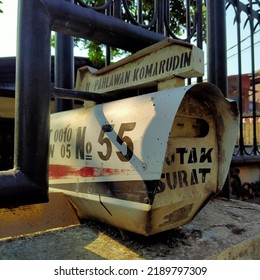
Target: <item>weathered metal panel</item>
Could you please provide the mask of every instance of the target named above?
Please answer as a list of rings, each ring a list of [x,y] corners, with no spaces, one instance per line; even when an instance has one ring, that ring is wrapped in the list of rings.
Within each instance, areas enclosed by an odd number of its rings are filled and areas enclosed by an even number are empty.
[[[232,102],[226,100],[215,86],[207,83],[162,91],[71,111],[70,112],[53,114],[51,118],[50,151],[50,161],[49,170],[50,186],[63,191],[69,196],[82,217],[92,216],[121,228],[143,234],[148,235],[182,225],[191,220],[212,195],[221,189],[227,173],[232,154],[232,149],[236,136],[238,111]]]
[[[88,67],[83,67],[78,70],[77,81],[77,90],[101,93],[134,87],[143,87],[149,85],[155,85],[160,81],[171,79],[174,75],[183,78],[187,78],[203,76],[204,70],[204,64],[203,51],[200,49],[190,44],[175,40],[167,39],[142,50],[116,63],[97,71],[95,69]]]

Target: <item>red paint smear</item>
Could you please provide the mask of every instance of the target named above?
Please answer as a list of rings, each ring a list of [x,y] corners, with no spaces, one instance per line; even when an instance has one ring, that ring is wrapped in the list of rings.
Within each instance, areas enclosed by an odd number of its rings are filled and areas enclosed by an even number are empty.
[[[60,165],[49,165],[49,178],[52,179],[61,179],[69,176],[88,177],[94,177],[109,176],[123,173],[127,170],[112,169],[108,168],[86,167],[83,167],[79,169],[74,168],[70,166]]]

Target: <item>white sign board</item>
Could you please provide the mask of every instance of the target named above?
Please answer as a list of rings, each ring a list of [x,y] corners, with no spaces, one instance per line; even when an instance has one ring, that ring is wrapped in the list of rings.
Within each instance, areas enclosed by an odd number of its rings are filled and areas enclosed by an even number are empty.
[[[203,51],[200,49],[190,44],[170,39],[158,43],[150,47],[144,49],[134,54],[133,55],[107,67],[98,70],[88,67],[83,67],[78,70],[76,86],[77,90],[90,92],[101,93],[109,92],[128,88],[141,87],[153,85],[160,81],[171,79],[175,76],[183,78],[189,78],[203,76],[204,70],[204,66]]]

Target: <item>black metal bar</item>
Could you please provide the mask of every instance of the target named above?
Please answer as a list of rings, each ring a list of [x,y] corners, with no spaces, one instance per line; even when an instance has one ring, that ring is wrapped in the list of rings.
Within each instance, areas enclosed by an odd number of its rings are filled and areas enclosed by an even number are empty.
[[[186,34],[187,38],[190,38],[191,34],[191,25],[190,10],[191,6],[190,4],[190,0],[186,0]],[[187,84],[190,85],[191,83],[191,78],[188,78],[187,80]],[[190,39],[187,41],[190,42]]]
[[[191,27],[190,12],[190,0],[186,0],[186,28],[187,38],[191,37],[190,36],[191,31]]]
[[[118,20],[121,16],[121,0],[115,0],[113,4],[113,17],[118,18]]]
[[[74,89],[74,51],[73,53],[74,45],[74,37],[58,33],[56,33],[55,52],[55,86],[70,89]],[[66,100],[58,99],[55,102],[55,108],[56,112],[62,111],[69,110],[73,108],[73,101],[65,99]],[[64,0],[73,4],[75,0]]]
[[[169,26],[170,22],[170,0],[165,0],[164,3],[164,27],[165,31],[164,31],[166,36],[169,36],[170,32],[169,33],[169,28],[165,27],[168,26]]]
[[[241,24],[240,11],[240,7],[238,4],[236,11],[237,34],[237,43],[238,63],[238,82],[239,102],[239,108],[241,116],[240,117],[240,122],[239,131],[240,129],[239,136],[239,143],[240,151],[239,149],[240,155],[247,154],[247,152],[245,148],[244,141],[243,121],[243,105],[242,86],[242,66],[241,47]]]
[[[236,156],[233,156],[232,161],[232,166],[247,166],[252,165],[254,166],[259,165],[260,159],[260,155],[240,155]]]
[[[132,90],[121,92],[120,94],[112,93],[101,93],[89,92],[73,90],[61,88],[53,87],[51,91],[51,97],[64,99],[71,100],[89,101],[93,101],[99,104],[107,102],[109,102],[126,98],[135,96],[141,94],[136,90]]]
[[[208,0],[207,3],[207,65],[208,81],[218,86],[224,95],[227,96],[227,76],[226,41],[226,25],[225,0]],[[228,176],[223,188],[222,192],[223,196],[229,198],[230,191],[230,187],[229,176]]]
[[[208,81],[214,84],[219,87],[225,96],[227,95],[227,70],[226,47],[226,32],[225,9],[225,0],[208,0],[207,3],[207,61],[207,65]]]
[[[50,48],[45,46],[50,44],[50,19],[40,1],[30,0],[19,1],[18,10],[18,43],[16,71],[16,105],[14,169],[0,172],[0,207],[12,207],[31,203],[48,202],[48,154],[49,132],[49,97],[45,94],[50,92]]]
[[[164,20],[164,1],[156,1],[157,8],[158,14],[156,29],[156,32],[159,33],[163,34],[164,32],[164,24],[163,26]]]
[[[77,37],[84,38],[113,47],[117,47],[125,50],[134,52],[165,39],[167,38],[164,35],[155,33],[139,27],[121,21],[121,20],[111,17],[107,17],[102,14],[90,9],[83,9],[83,8],[64,1],[61,6],[61,1],[46,0],[42,0],[50,12],[52,19],[52,30]]]
[[[53,97],[63,99],[69,100],[92,101],[99,103],[107,102],[110,101],[109,95],[97,93],[88,92],[84,92],[80,91],[67,89],[61,88],[53,87],[51,92]]]
[[[106,44],[105,51],[105,66],[106,66],[110,65],[111,61],[111,47],[107,45]],[[109,8],[105,10],[105,15],[107,16],[111,16],[111,6],[109,6]],[[106,4],[107,3],[110,1],[106,0]]]
[[[252,83],[252,94],[253,100],[252,104],[253,126],[253,154],[256,155],[259,151],[258,152],[257,139],[257,125],[256,118],[257,120],[256,112],[257,114],[256,101],[256,96],[255,77],[255,52],[253,47],[254,45],[254,24],[253,11],[253,7],[252,0],[250,0],[249,3],[249,12],[248,16],[249,18],[250,34],[251,52],[251,65],[252,63],[251,69],[252,75],[251,79]]]
[[[197,26],[196,31],[197,47],[201,49],[203,48],[203,23],[202,6],[202,0],[197,0],[196,3],[197,23],[196,21]],[[203,77],[198,77],[197,80],[198,83],[203,81]]]
[[[137,15],[137,19],[138,23],[142,25],[143,23],[143,17],[142,4],[142,0],[138,0],[137,3],[138,6],[137,11],[138,12]]]

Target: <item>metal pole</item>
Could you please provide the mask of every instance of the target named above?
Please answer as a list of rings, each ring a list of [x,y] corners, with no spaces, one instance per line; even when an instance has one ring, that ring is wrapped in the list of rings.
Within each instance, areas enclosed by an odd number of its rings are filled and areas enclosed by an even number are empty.
[[[74,87],[74,51],[73,53],[74,45],[74,39],[72,36],[56,33],[55,50],[55,86],[60,88],[73,89]],[[56,112],[62,111],[69,110],[73,108],[73,101],[65,99],[55,99],[55,108]],[[68,2],[73,3],[75,2],[72,0],[64,0]]]
[[[227,67],[226,44],[226,19],[225,4],[225,0],[208,0],[207,3],[207,61],[207,65],[208,81],[218,86],[224,95],[227,96]],[[229,198],[230,196],[230,181],[228,176],[222,191],[222,196]]]
[[[157,8],[158,10],[158,15],[157,13],[158,18],[157,19],[156,32],[162,34],[164,33],[163,16],[164,10],[164,5],[163,1],[156,1]]]
[[[74,89],[74,67],[73,44],[73,37],[57,33],[56,35],[55,52],[55,61],[54,65],[55,65],[54,71],[55,77],[55,86],[68,89]],[[62,111],[69,110],[73,108],[73,101],[65,99],[55,99],[55,111],[57,112]]]
[[[226,45],[226,21],[225,4],[225,0],[208,0],[207,3],[207,65],[208,81],[214,84],[219,87],[225,96],[227,95],[227,68]]]
[[[50,21],[47,14],[41,6],[40,1],[28,0],[20,0],[19,5],[17,66],[16,71],[16,115],[15,160],[15,166],[22,169],[27,176],[37,182],[41,185],[46,180],[45,175],[48,174],[48,154],[49,132],[49,94],[51,89],[50,52]],[[41,163],[46,160],[46,164]]]
[[[91,40],[95,42],[106,44],[112,47],[116,47],[133,52],[137,51],[167,38],[162,34],[158,34],[122,21],[113,17],[107,17],[102,14],[91,9],[83,9],[83,8],[65,1],[41,0],[45,5],[49,12],[52,19],[52,30],[57,31],[61,33]]]
[[[196,32],[197,36],[197,47],[200,47],[198,48],[203,49],[203,30],[202,21],[203,23],[202,16],[203,18],[202,11],[202,0],[197,0],[196,3],[196,8],[198,17],[197,20],[197,28]],[[203,81],[203,77],[198,77],[197,80],[197,82],[201,82]]]

